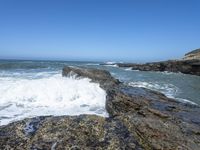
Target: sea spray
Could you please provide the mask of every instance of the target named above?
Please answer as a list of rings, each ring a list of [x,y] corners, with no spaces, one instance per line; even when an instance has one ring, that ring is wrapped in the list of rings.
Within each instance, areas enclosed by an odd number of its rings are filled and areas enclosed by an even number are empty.
[[[104,90],[99,87],[99,84],[90,82],[89,78],[76,79],[72,77],[62,77],[61,74],[56,74],[47,76],[44,72],[44,77],[28,79],[24,78],[9,77],[5,78],[1,78],[0,87],[0,125],[8,124],[10,122],[23,119],[23,118],[48,115],[68,115],[91,114],[96,114],[102,116],[106,116],[105,106],[106,94]]]

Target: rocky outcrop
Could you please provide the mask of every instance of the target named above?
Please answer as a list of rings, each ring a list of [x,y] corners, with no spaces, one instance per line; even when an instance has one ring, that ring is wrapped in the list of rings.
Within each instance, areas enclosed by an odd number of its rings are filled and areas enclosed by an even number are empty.
[[[129,149],[133,148],[140,149],[140,147],[134,137],[130,134],[128,130],[119,120],[115,119],[105,118],[93,115],[82,115],[78,116],[73,116],[51,117],[41,117],[30,119],[23,120],[0,128],[0,149],[29,150],[27,149],[36,150],[58,150],[67,149],[80,150],[107,149],[119,149],[117,148]],[[37,124],[34,123],[37,122]]]
[[[156,62],[141,64],[130,64],[132,63],[126,64],[122,64],[118,63],[117,65],[120,67],[131,67],[132,69],[132,70],[149,71],[163,71],[176,72],[180,72],[185,74],[189,74],[196,75],[200,76],[200,60],[179,60],[175,61],[174,59],[174,61],[170,61]]]
[[[78,77],[87,77],[91,78],[93,82],[99,82],[102,88],[107,91],[106,109],[109,114],[109,118],[104,118],[99,116],[93,115],[67,116],[53,117],[53,116],[28,119],[9,124],[9,125],[0,127],[0,149],[54,149],[58,150],[63,149],[122,149],[150,150],[152,149],[163,150],[173,150],[177,149],[184,150],[199,150],[200,144],[200,107],[195,105],[185,104],[176,101],[167,97],[163,94],[142,88],[130,87],[125,85],[112,77],[108,72],[94,69],[83,69],[79,68],[65,67],[63,70],[63,77],[72,74]]]
[[[196,49],[192,51],[184,55],[186,56],[182,59],[186,60],[199,59],[200,61],[200,49]]]
[[[121,87],[117,93],[113,97],[110,101],[107,101],[107,109],[109,113],[117,118],[127,127],[129,131],[144,149],[165,149],[169,150],[180,149],[199,149],[199,145],[200,137],[199,133],[200,129],[200,118],[199,120],[200,109],[198,106],[194,106],[182,104],[170,99],[159,93],[147,90],[148,89],[139,88]]]
[[[108,71],[95,69],[89,68],[91,69],[85,68],[80,68],[82,69],[75,67],[67,67],[67,66],[63,68],[62,76],[63,74],[63,76],[67,76],[84,77],[89,78],[93,81],[91,82],[96,82],[100,83],[100,86],[104,89],[106,90],[111,87],[115,87],[120,83],[119,80],[116,79],[112,77]]]

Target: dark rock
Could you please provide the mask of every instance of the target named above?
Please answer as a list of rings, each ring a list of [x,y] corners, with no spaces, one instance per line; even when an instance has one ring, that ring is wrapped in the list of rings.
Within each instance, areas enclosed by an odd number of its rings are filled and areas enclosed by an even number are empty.
[[[37,118],[33,118],[28,122],[27,122],[25,127],[24,130],[25,134],[27,135],[31,135],[35,134],[37,130],[39,127],[39,126],[44,118],[45,117],[35,117]]]
[[[198,106],[188,105],[183,104],[172,99],[167,98],[162,94],[148,90],[140,88],[123,87],[113,96],[107,104],[107,108],[109,113],[116,118],[117,118],[128,128],[129,132],[133,134],[135,139],[142,145],[144,149],[194,149],[198,150],[200,145],[200,137],[198,134],[200,130],[200,127],[199,123],[200,119],[198,116],[200,115],[200,109]]]
[[[105,149],[130,149],[134,148],[139,150],[141,148],[138,143],[130,133],[126,127],[120,121],[116,119],[108,119],[101,117],[93,115],[82,115],[78,116],[69,117],[71,116],[55,117],[47,117],[43,120],[41,125],[39,129],[37,130],[37,134],[32,135],[31,137],[27,137],[23,131],[27,124],[23,121],[20,121],[1,128],[0,132],[8,129],[13,133],[8,136],[0,136],[0,149],[20,149],[18,150],[25,149],[57,149],[83,149],[87,150],[100,149],[104,150]]]
[[[70,67],[67,66],[63,68],[63,70],[62,75],[64,76],[68,76],[83,77],[90,78],[93,82],[97,82],[101,84],[99,85],[106,90],[107,89],[110,87],[114,87],[120,83],[119,80],[116,79],[112,77],[108,71],[95,69],[90,68],[86,68]]]
[[[77,77],[88,77],[94,82],[99,82],[102,88],[106,90],[107,94],[106,107],[109,117],[105,118],[99,116],[93,115],[67,116],[53,117],[42,117],[24,120],[12,123],[8,125],[0,127],[0,149],[52,149],[60,150],[61,149],[133,149],[140,150],[145,149],[149,150],[153,149],[162,150],[166,149],[169,150],[181,149],[188,150],[199,150],[200,144],[200,107],[195,105],[181,103],[167,97],[161,93],[142,88],[130,87],[125,85],[112,77],[108,72],[94,69],[64,67],[63,72],[63,76],[68,76],[75,73]],[[33,129],[31,133],[26,134],[27,125],[32,125]],[[165,64],[158,64],[157,66],[164,68]],[[150,69],[147,66],[146,69]]]
[[[200,60],[175,60],[173,61],[169,61],[157,62],[141,64],[132,64],[130,63],[126,64],[122,64],[118,63],[117,65],[120,67],[131,67],[132,69],[132,70],[149,71],[161,71],[176,72],[180,72],[185,74],[189,74],[196,75],[200,76]]]

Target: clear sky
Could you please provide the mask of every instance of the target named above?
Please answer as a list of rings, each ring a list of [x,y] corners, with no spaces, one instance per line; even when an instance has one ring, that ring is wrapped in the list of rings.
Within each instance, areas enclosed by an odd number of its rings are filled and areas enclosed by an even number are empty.
[[[0,58],[7,59],[5,58],[26,59],[47,59],[70,60],[110,60],[133,61],[139,60],[143,61],[162,60],[166,59],[181,58],[186,52],[200,47],[200,0],[0,0]]]

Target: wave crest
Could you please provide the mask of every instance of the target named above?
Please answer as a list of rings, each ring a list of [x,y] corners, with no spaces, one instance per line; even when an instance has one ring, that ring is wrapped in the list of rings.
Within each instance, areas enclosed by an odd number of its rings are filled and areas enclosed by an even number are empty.
[[[90,82],[90,79],[84,78],[79,79],[72,77],[63,77],[59,74],[46,77],[29,79],[10,77],[1,77],[0,88],[0,116],[2,116],[0,119],[0,125],[3,125],[13,121],[19,120],[27,117],[31,117],[49,115],[68,115],[91,114],[95,114],[103,116],[106,116],[107,114],[105,110],[106,92],[100,88],[99,84]]]

